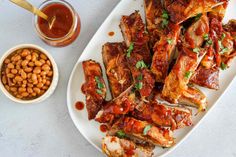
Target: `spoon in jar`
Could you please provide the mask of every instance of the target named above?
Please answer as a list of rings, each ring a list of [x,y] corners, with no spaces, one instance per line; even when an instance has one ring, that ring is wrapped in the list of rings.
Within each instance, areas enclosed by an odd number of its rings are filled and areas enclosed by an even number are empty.
[[[54,16],[51,18],[49,18],[46,14],[41,11],[25,0],[10,0],[10,1],[19,6],[31,12],[36,15],[37,15],[42,18],[46,20],[47,22],[48,20],[49,29],[51,29],[56,19],[56,16]]]

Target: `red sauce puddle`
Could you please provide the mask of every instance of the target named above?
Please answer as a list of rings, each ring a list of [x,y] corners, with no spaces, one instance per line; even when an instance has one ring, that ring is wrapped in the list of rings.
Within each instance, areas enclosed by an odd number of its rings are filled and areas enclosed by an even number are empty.
[[[75,103],[75,108],[78,110],[83,110],[84,108],[84,103],[80,101],[79,101]]]
[[[110,36],[114,36],[115,33],[112,31],[107,34]]]
[[[108,130],[108,126],[104,124],[100,125],[100,131],[103,132],[107,132]]]

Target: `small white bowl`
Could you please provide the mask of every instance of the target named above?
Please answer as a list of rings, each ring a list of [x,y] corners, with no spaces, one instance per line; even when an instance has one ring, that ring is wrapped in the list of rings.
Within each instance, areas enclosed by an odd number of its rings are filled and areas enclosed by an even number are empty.
[[[55,90],[58,83],[59,78],[59,74],[57,65],[52,56],[44,49],[36,45],[30,44],[20,44],[10,49],[6,52],[4,54],[1,58],[0,61],[0,73],[4,61],[10,54],[19,49],[26,48],[30,48],[38,50],[43,53],[48,57],[52,64],[53,70],[53,78],[50,86],[44,94],[37,98],[30,100],[23,100],[15,97],[8,92],[4,86],[1,79],[3,78],[0,78],[0,88],[3,93],[10,99],[15,102],[25,104],[38,103],[43,101],[53,94],[54,90]],[[1,77],[1,73],[0,75]]]

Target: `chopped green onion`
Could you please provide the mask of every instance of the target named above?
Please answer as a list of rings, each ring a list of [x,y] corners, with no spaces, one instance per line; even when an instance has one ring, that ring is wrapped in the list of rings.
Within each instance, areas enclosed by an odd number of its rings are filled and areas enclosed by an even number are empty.
[[[218,53],[223,54],[229,50],[227,47],[225,47]]]
[[[163,19],[161,25],[162,28],[168,27],[167,26],[169,22],[167,19]]]
[[[143,134],[146,135],[147,135],[148,131],[152,128],[152,125],[146,125],[143,131]]]
[[[95,80],[97,84],[98,89],[100,89],[104,88],[104,85],[100,80],[98,76],[95,76]]]
[[[135,43],[131,42],[129,47],[127,51],[127,57],[130,57],[131,56],[131,52],[132,52],[134,48],[134,44]]]
[[[168,25],[169,21],[168,22],[169,17],[168,12],[165,10],[163,10],[163,12],[161,16],[163,18],[162,21],[161,26],[163,29]]]
[[[143,86],[143,83],[141,82],[139,82],[135,84],[135,88],[138,90],[141,90]]]
[[[168,44],[172,44],[173,43],[173,39],[167,39]]]
[[[221,62],[220,68],[223,70],[227,69],[227,65],[225,63]]]
[[[208,34],[204,34],[203,36],[204,40],[208,41],[207,40],[209,39],[209,35]]]
[[[96,92],[99,94],[103,94],[102,90],[98,89],[96,89]]]
[[[211,39],[207,41],[207,45],[212,45],[213,43],[213,41]]]
[[[198,53],[200,52],[200,49],[199,48],[195,48],[194,47],[193,52]]]
[[[116,134],[119,138],[123,138],[127,136],[126,135],[124,131],[120,130],[116,132]]]
[[[185,74],[185,78],[189,79],[191,77],[192,73],[191,71],[187,71]]]
[[[141,60],[136,63],[136,68],[141,69],[148,67],[147,66],[143,60]]]

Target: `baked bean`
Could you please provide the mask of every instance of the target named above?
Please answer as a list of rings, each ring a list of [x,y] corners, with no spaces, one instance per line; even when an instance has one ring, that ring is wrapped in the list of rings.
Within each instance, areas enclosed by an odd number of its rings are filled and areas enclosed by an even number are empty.
[[[5,72],[6,70],[6,74],[10,73],[10,69],[8,68],[6,68]]]
[[[32,73],[28,73],[27,76],[28,79],[31,79],[32,75]]]
[[[11,69],[11,73],[13,74],[17,74],[18,73],[17,69]]]
[[[51,77],[53,74],[52,70],[51,72],[50,70],[47,75],[47,76]]]
[[[40,75],[42,76],[46,76],[48,74],[44,71],[41,71]]]
[[[8,59],[5,59],[4,63],[6,64],[10,63],[10,59],[6,58]]]
[[[23,82],[22,83],[26,85],[27,84],[27,80],[23,80]]]
[[[40,77],[38,77],[38,82],[41,83],[42,83],[42,78]]]
[[[25,57],[30,54],[30,51],[28,49],[24,49],[21,54],[22,57]]]
[[[30,62],[27,64],[31,67],[34,67],[35,65],[35,63],[34,62]]]
[[[10,87],[10,91],[12,92],[16,92],[17,90],[17,88],[15,87]]]
[[[45,54],[41,53],[40,55],[40,59],[41,58],[45,60],[47,60],[47,56]]]
[[[8,73],[7,76],[9,78],[14,78],[16,76],[14,74],[10,73]]]
[[[23,69],[25,70],[24,71],[27,73],[32,72],[32,68],[31,67],[27,67]]]
[[[37,74],[41,73],[41,68],[39,67],[35,67],[33,71],[33,73]]]
[[[33,54],[31,59],[33,62],[36,61],[37,57],[34,55]]]
[[[37,85],[38,84],[38,80],[34,80],[36,81],[33,81],[33,85]]]
[[[2,76],[2,81],[4,85],[7,84],[7,80],[5,75]]]
[[[26,85],[31,88],[34,86],[33,84],[29,83]]]
[[[48,88],[48,86],[43,86],[42,89],[47,90]]]
[[[21,87],[26,88],[26,84],[22,84]]]
[[[38,56],[39,57],[38,53],[34,52],[33,51],[32,56],[35,56],[37,60]]]
[[[32,74],[32,77],[31,78],[33,82],[37,80],[37,75],[36,74]]]
[[[40,61],[36,60],[35,63],[35,65],[39,67],[43,65],[42,64]]]
[[[47,63],[46,62],[46,61],[42,59],[38,60],[43,64]]]
[[[21,87],[19,89],[18,87],[18,91],[21,92],[19,93],[26,92],[26,88]]]
[[[23,97],[22,95],[17,94],[16,97],[20,99],[24,98]]]
[[[20,76],[16,76],[15,79],[18,83],[19,82],[23,81],[22,77]]]
[[[36,92],[38,94],[40,94],[41,90],[39,88],[35,87],[34,86],[33,91]]]
[[[10,87],[7,85],[5,85],[5,88],[8,90],[6,91],[10,91]]]
[[[48,60],[45,62],[50,66],[51,66],[51,62]]]
[[[43,78],[42,81],[43,85],[44,84],[46,83],[46,79]]]
[[[43,70],[45,71],[49,71],[50,70],[50,66],[46,64],[45,63],[42,67]]]
[[[31,55],[27,55],[26,58],[26,60],[30,61],[32,58],[32,56]]]
[[[27,97],[29,94],[30,93],[24,92],[21,94],[23,97]]]
[[[42,88],[44,86],[43,83],[38,83],[37,86],[38,88]]]
[[[28,93],[33,93],[33,89],[30,87],[28,87],[27,90]]]
[[[6,66],[10,69],[14,69],[14,67],[15,67],[13,63],[10,63]]]
[[[27,78],[27,74],[23,71],[20,73],[22,78],[25,79]]]
[[[51,83],[48,79],[45,84],[46,84],[48,87]]]
[[[23,67],[27,66],[29,62],[28,60],[23,60],[21,64]]]
[[[13,60],[14,62],[18,62],[17,61],[21,60],[21,56],[20,55],[16,55]]]
[[[33,96],[34,98],[37,94],[34,92],[30,94]]]
[[[16,69],[19,70],[21,69],[20,65],[16,65]]]

